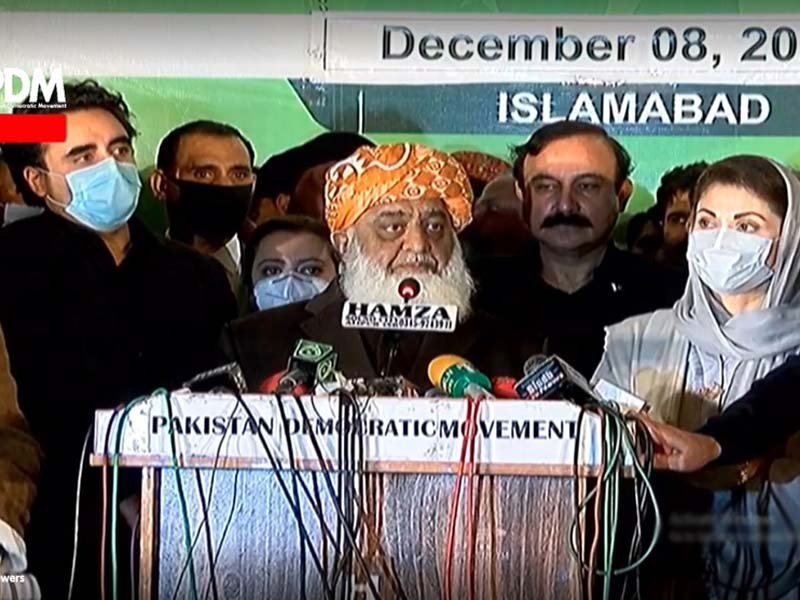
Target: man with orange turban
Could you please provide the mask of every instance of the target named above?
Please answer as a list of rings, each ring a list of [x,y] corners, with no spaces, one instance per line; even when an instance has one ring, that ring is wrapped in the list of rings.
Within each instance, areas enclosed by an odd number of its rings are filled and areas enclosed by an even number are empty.
[[[422,388],[428,388],[427,369],[430,360],[442,353],[462,355],[489,375],[519,375],[518,345],[508,332],[512,330],[471,309],[473,283],[457,236],[471,221],[472,192],[465,170],[453,157],[444,152],[416,144],[401,143],[359,148],[354,154],[331,167],[325,175],[325,214],[333,243],[341,258],[339,278],[323,293],[309,301],[258,313],[230,325],[228,340],[231,356],[241,364],[250,389],[258,389],[265,378],[285,367],[296,340],[303,338],[333,345],[339,355],[339,368],[346,376],[367,378],[401,375]],[[372,330],[345,329],[341,324],[345,301],[369,303],[404,303],[398,293],[399,283],[410,276],[420,282],[420,293],[410,303],[456,306],[458,326],[450,333],[391,332]]]

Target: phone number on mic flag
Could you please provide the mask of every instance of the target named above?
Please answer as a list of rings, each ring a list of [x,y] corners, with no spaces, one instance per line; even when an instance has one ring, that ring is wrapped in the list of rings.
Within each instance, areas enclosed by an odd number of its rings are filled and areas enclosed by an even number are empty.
[[[450,305],[432,305],[346,302],[343,308],[341,325],[345,328],[390,330],[450,332],[455,330],[457,319],[457,307]]]

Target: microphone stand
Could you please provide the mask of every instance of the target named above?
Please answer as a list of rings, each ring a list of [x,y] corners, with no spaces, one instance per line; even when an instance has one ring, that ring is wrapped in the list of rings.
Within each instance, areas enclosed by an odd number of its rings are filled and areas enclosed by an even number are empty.
[[[396,357],[399,348],[400,336],[400,332],[396,331],[386,332],[389,337],[389,348],[387,360],[380,372],[380,377],[388,377],[390,373],[392,365]]]
[[[390,376],[392,366],[396,358],[399,348],[400,336],[401,332],[396,330],[388,331],[389,343],[389,350],[386,363],[380,371],[379,376],[383,378]],[[398,288],[398,292],[404,301],[404,305],[408,305],[410,299],[418,297],[420,290],[420,285],[418,281],[412,277],[402,280]]]

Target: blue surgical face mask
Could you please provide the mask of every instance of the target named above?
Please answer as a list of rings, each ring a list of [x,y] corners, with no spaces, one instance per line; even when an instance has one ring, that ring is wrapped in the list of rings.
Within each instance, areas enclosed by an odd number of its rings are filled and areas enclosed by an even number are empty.
[[[261,310],[265,310],[310,299],[324,291],[328,284],[325,280],[293,272],[289,272],[280,275],[259,280],[254,287],[254,296],[257,307]]]
[[[770,279],[773,275],[773,270],[766,265],[774,240],[753,234],[740,232],[724,227],[719,229],[694,231],[689,235],[688,258],[702,282],[715,292],[723,294],[737,294],[751,291]]]
[[[70,192],[70,200],[66,205],[50,197],[50,201],[64,207],[65,213],[84,226],[98,232],[109,232],[118,229],[128,221],[136,209],[139,195],[142,185],[135,165],[116,161],[112,156],[91,166],[74,171],[63,176]],[[47,171],[51,175],[60,175]]]

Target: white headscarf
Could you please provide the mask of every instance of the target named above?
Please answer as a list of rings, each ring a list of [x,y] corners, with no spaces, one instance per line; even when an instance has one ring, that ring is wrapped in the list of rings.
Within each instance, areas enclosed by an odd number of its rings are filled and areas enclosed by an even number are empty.
[[[728,318],[711,291],[701,281],[690,260],[690,276],[684,296],[674,305],[672,313],[678,331],[704,352],[719,355],[739,361],[735,378],[726,394],[728,398],[740,398],[750,387],[754,381],[785,361],[788,357],[800,352],[800,201],[800,180],[787,168],[770,160],[784,179],[788,193],[786,215],[782,225],[774,274],[770,281],[763,307]]]

